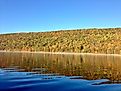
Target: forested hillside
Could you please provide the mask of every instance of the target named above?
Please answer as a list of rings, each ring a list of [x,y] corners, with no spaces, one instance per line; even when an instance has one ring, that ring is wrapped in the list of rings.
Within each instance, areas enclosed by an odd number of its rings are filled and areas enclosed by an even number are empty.
[[[104,53],[117,54],[121,54],[121,28],[110,28],[108,29],[87,29],[69,30],[56,31],[48,32],[40,32],[22,33],[4,34],[0,34],[0,50],[15,51],[38,51],[55,52],[71,52],[88,53]]]

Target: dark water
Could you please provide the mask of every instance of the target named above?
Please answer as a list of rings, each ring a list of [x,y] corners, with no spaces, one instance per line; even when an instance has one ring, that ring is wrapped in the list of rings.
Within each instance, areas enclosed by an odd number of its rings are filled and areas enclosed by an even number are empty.
[[[121,57],[117,56],[102,56],[82,55],[67,55],[61,54],[63,55],[51,54],[43,54],[21,53],[10,53],[0,52],[0,91],[121,91]]]

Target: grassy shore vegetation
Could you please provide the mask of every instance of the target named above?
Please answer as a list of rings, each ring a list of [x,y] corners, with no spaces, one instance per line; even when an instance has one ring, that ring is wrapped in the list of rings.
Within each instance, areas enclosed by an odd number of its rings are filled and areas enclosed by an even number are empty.
[[[85,29],[71,30],[67,30],[47,32],[38,32],[22,33],[0,34],[0,50],[15,51],[37,51],[54,52],[68,52],[85,53],[98,53],[115,54],[121,54],[121,28],[110,28],[106,29]]]

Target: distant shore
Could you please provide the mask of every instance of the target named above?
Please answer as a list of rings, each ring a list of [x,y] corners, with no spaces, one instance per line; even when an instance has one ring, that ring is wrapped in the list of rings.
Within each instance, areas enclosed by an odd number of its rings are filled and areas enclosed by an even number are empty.
[[[6,34],[1,34],[0,37],[0,50],[15,51],[28,51],[32,53],[32,52],[43,53],[60,54],[79,54],[100,55],[121,55],[121,34],[121,28],[113,28],[99,29],[93,28],[95,29],[86,29],[68,30],[64,30],[53,32],[55,31],[47,32],[34,32],[24,33]]]
[[[48,54],[58,54],[71,55],[91,55],[104,56],[121,56],[121,54],[109,54],[95,53],[81,53],[67,52],[50,52],[36,51],[32,51],[34,52],[28,51],[12,51],[0,50],[0,52],[10,52],[14,53],[12,52],[17,53],[35,53]]]

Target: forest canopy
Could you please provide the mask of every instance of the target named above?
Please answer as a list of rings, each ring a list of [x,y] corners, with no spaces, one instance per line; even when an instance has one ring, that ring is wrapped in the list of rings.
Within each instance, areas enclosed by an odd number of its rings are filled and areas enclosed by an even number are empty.
[[[115,54],[121,54],[121,28],[115,28],[99,29],[93,28],[95,29],[85,29],[69,30],[65,30],[46,32],[39,32],[21,33],[1,34],[0,35],[0,50],[13,51],[36,51],[53,52],[68,52],[85,53],[98,53]]]

